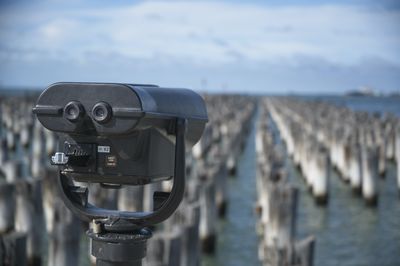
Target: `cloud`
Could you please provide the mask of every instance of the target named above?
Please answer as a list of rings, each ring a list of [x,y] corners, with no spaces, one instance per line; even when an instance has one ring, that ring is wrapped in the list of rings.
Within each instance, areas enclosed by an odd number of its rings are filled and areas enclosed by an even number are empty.
[[[400,10],[373,9],[355,5],[344,5],[268,6],[257,4],[218,2],[164,2],[152,1],[126,5],[91,7],[74,3],[73,7],[58,8],[54,5],[16,9],[0,12],[0,60],[5,63],[0,67],[0,79],[11,81],[4,73],[10,73],[11,66],[27,64],[37,66],[36,71],[41,71],[40,63],[68,66],[89,66],[106,64],[116,66],[124,63],[123,69],[133,69],[132,63],[151,69],[184,65],[189,69],[198,70],[204,73],[228,72],[234,66],[236,72],[246,73],[241,78],[255,77],[250,73],[258,68],[279,66],[288,71],[294,68],[316,69],[320,71],[326,67],[341,69],[348,69],[368,60],[373,61],[381,61],[388,65],[400,66],[400,30],[397,26],[400,21]],[[100,76],[104,76],[104,70],[97,68]],[[155,76],[163,74],[154,72]],[[263,75],[259,70],[254,72]],[[139,71],[135,65],[135,71]],[[87,72],[93,71],[87,68]]]
[[[134,5],[103,9],[65,10],[41,12],[39,18],[21,13],[8,19],[11,26],[2,29],[2,35],[10,37],[1,39],[2,46],[19,46],[45,50],[51,52],[62,50],[72,57],[80,57],[88,51],[117,52],[129,57],[148,58],[159,56],[190,59],[195,63],[228,63],[238,59],[229,55],[235,52],[254,61],[274,60],[284,57],[289,58],[298,54],[323,57],[331,61],[354,63],[364,57],[377,56],[400,64],[400,55],[397,48],[400,41],[399,30],[395,26],[400,20],[400,12],[384,10],[377,11],[350,6],[277,7],[271,8],[253,5],[205,2],[146,2]],[[13,31],[19,26],[24,29],[15,35]]]
[[[62,81],[126,82],[158,84],[169,87],[186,87],[198,90],[215,91],[227,91],[251,93],[286,93],[290,92],[325,93],[339,93],[362,86],[368,86],[385,91],[399,91],[400,77],[400,67],[378,59],[370,59],[355,65],[349,66],[332,63],[320,58],[300,57],[295,59],[296,64],[289,64],[285,62],[265,62],[255,63],[251,61],[242,61],[241,64],[213,65],[208,66],[188,64],[185,60],[177,60],[165,62],[148,59],[135,60],[116,54],[103,55],[100,59],[97,54],[88,55],[89,60],[78,64],[73,61],[42,58],[22,64],[18,61],[10,62],[6,68],[0,66],[1,76],[14,81],[13,85],[35,87],[39,86],[43,88],[52,83]]]

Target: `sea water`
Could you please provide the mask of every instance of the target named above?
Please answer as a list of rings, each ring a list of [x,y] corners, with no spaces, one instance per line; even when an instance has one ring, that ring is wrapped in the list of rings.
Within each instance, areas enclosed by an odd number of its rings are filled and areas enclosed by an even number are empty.
[[[379,178],[379,198],[377,207],[373,208],[366,206],[362,198],[353,195],[350,186],[342,181],[334,171],[330,179],[329,204],[325,207],[317,206],[308,190],[304,181],[290,159],[286,158],[285,167],[291,181],[299,190],[299,197],[297,227],[297,238],[301,239],[313,234],[316,238],[314,265],[319,266],[391,266],[400,265],[400,199],[396,181],[396,167],[395,162],[388,162],[388,169],[385,178]],[[231,266],[238,265],[260,265],[257,256],[258,239],[255,233],[256,218],[252,209],[256,200],[255,176],[256,172],[254,134],[254,127],[248,139],[247,145],[238,165],[238,175],[229,181],[229,206],[226,220],[219,222],[217,253],[214,257],[206,256],[201,263],[206,266],[217,265]],[[378,113],[390,112],[400,116],[400,97],[351,97],[329,96],[309,96],[300,98],[307,100],[320,100],[342,106],[346,106],[354,110]]]

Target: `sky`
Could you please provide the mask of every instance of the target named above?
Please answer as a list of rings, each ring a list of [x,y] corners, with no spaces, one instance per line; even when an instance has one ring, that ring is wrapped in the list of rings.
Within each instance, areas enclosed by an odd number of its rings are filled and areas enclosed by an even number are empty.
[[[0,87],[41,88],[58,81],[78,81],[150,83],[168,87],[187,87],[197,90],[215,92],[282,93],[340,93],[366,86],[385,93],[400,92],[400,1],[363,1],[359,0],[335,1],[324,0],[314,1],[255,1],[157,1],[53,0],[9,1],[0,0]]]

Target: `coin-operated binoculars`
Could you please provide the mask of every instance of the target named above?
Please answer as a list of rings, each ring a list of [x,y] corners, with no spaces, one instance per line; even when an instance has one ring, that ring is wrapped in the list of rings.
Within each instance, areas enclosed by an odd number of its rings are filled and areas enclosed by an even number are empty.
[[[185,185],[185,147],[191,147],[200,139],[207,120],[207,112],[203,99],[193,91],[184,89],[167,89],[152,85],[97,83],[56,83],[47,88],[39,97],[33,111],[43,126],[59,135],[58,151],[51,157],[51,163],[59,166],[59,185],[61,196],[67,207],[82,220],[93,222],[93,227],[86,233],[91,239],[92,255],[97,258],[97,265],[141,265],[142,258],[146,257],[146,241],[153,235],[147,227],[163,222],[174,213],[183,198]],[[123,185],[143,185],[173,178],[173,186],[170,192],[155,192],[153,196],[154,207],[152,212],[134,212],[104,209],[88,203],[88,187],[77,186],[75,181],[101,184],[105,187],[117,187]]]

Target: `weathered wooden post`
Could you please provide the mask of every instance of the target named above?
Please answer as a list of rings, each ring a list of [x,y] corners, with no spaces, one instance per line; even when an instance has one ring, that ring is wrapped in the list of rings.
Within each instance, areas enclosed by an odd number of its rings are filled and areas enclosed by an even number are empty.
[[[235,176],[237,171],[237,162],[236,155],[231,153],[230,153],[227,158],[226,166],[229,174],[231,176]]]
[[[9,152],[7,146],[6,140],[0,137],[0,166],[2,166],[9,158],[8,153],[9,155]]]
[[[228,204],[227,187],[227,171],[226,166],[223,162],[219,162],[210,169],[211,171],[209,174],[209,178],[215,180],[216,187],[215,192],[217,212],[219,217],[225,217],[227,209]]]
[[[166,244],[164,240],[164,234],[156,232],[152,235],[154,236],[148,240],[147,249],[147,254],[144,266],[166,266],[164,256],[165,258],[165,246]]]
[[[42,206],[45,220],[45,224],[47,233],[53,232],[53,224],[55,211],[54,208],[54,199],[57,198],[57,178],[58,172],[56,168],[52,167],[48,168],[44,172],[42,183]]]
[[[41,180],[37,179],[21,179],[16,184],[16,198],[15,229],[17,232],[21,232],[27,235],[27,253],[29,265],[41,265],[41,254],[42,256],[41,244],[43,237],[44,229],[41,225],[41,217],[42,213],[41,202]]]
[[[43,159],[45,153],[43,151],[43,146],[42,137],[40,129],[35,129],[33,136],[32,143],[31,162],[30,166],[30,170],[31,176],[32,176],[36,178],[40,178],[44,176],[45,174],[45,169]]]
[[[10,130],[8,130],[6,134],[7,145],[8,149],[12,151],[15,150],[16,146],[15,136],[13,132]]]
[[[144,265],[151,266],[173,266],[186,265],[190,266],[190,264],[182,264],[182,247],[183,249],[182,240],[182,233],[180,228],[173,227],[170,232],[166,232],[162,231],[160,232],[156,231],[151,239],[149,239],[148,246],[147,254]]]
[[[14,227],[15,201],[15,184],[11,183],[7,183],[1,180],[0,181],[0,234],[3,234],[12,230]]]
[[[362,193],[367,205],[374,206],[377,204],[377,186],[378,164],[378,150],[376,146],[368,147],[364,145],[362,148],[363,177],[362,184]]]
[[[182,250],[181,265],[194,266],[198,266],[200,263],[200,257],[199,234],[200,210],[200,205],[197,203],[192,203],[187,206],[187,226],[184,227],[184,232],[182,238]]]
[[[287,185],[278,183],[274,184],[270,183],[268,187],[269,215],[269,220],[264,235],[267,247],[273,246],[276,242],[279,248],[286,248],[290,242],[291,243],[294,238],[295,232],[296,219],[297,199],[298,195],[297,191],[294,187]]]
[[[386,153],[387,147],[387,140],[379,128],[379,132],[377,132],[377,136],[378,154],[378,173],[381,177],[385,177],[386,169],[386,157],[387,151]]]
[[[328,202],[329,186],[330,167],[329,158],[328,154],[324,148],[320,147],[317,152],[316,163],[316,175],[313,181],[313,195],[317,204],[324,205]]]
[[[201,212],[200,225],[199,229],[201,242],[202,251],[205,253],[214,254],[216,247],[216,221],[217,213],[215,199],[215,183],[211,180],[206,180],[203,184],[201,196],[200,200],[201,208]]]
[[[205,157],[204,156],[208,150],[213,140],[213,136],[216,132],[220,132],[215,128],[211,127],[211,121],[210,124],[206,125],[202,137],[199,141],[199,142],[194,145],[192,149],[192,154],[195,159],[199,159],[203,157]]]
[[[387,145],[386,154],[386,158],[390,160],[397,159],[395,158],[396,142],[396,122],[395,118],[392,118],[387,121],[386,122],[384,129]]]
[[[352,190],[355,194],[359,194],[361,193],[362,181],[362,162],[361,149],[359,144],[354,142],[353,142],[350,147],[350,170],[349,168],[350,174],[350,183]]]
[[[89,183],[88,185],[89,189],[89,202],[97,206],[108,209],[117,209],[118,207],[118,190],[116,189],[110,189],[102,188],[100,184],[93,183]],[[122,205],[122,200],[121,203]]]
[[[315,245],[315,238],[314,236],[310,236],[300,241],[295,244],[295,254],[294,258],[293,265],[300,266],[313,266]]]
[[[395,155],[397,167],[397,179],[399,192],[400,194],[400,124],[398,124],[396,128],[396,132],[395,147]]]
[[[44,130],[45,140],[45,146],[46,154],[49,155],[53,155],[55,151],[56,145],[56,137],[54,133],[46,129],[42,129]]]
[[[118,190],[118,208],[119,210],[130,211],[143,211],[144,186],[126,186]]]
[[[20,142],[22,147],[27,148],[29,146],[31,135],[28,127],[27,125],[23,127],[21,132],[20,135]]]
[[[48,266],[63,266],[78,265],[80,254],[80,245],[79,245],[81,234],[81,228],[79,220],[67,209],[60,198],[56,197],[53,202],[54,206],[54,212],[52,224],[52,230],[49,234],[49,245]]]
[[[143,189],[143,201],[142,205],[143,207],[143,211],[152,211],[154,206],[153,201],[153,196],[155,191],[161,191],[161,183],[154,183],[150,184],[147,184]]]
[[[17,232],[13,232],[5,235],[0,235],[0,265],[9,266],[20,266],[27,265],[26,252],[26,235],[22,233]]]
[[[58,265],[63,266],[78,265],[79,257],[79,245],[81,233],[81,224],[77,218],[66,208],[58,193],[57,183],[58,173],[57,168],[51,167],[46,170],[43,180],[43,206],[46,224],[46,229],[49,235],[48,260],[48,265],[51,266]]]
[[[8,161],[3,164],[3,172],[5,175],[6,180],[8,183],[12,183],[16,182],[18,177],[19,177],[20,164],[14,161]]]
[[[171,266],[177,265],[181,265],[181,254],[182,250],[181,249],[182,245],[181,236],[181,229],[176,227],[174,227],[174,229],[167,236],[167,246],[166,244],[168,254],[166,265]]]

